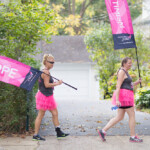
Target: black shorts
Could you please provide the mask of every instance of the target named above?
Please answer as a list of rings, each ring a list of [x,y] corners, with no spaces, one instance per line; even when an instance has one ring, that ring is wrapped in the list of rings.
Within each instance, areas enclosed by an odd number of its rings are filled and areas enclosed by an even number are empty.
[[[132,107],[134,106],[123,106],[118,108],[122,109],[127,109]]]

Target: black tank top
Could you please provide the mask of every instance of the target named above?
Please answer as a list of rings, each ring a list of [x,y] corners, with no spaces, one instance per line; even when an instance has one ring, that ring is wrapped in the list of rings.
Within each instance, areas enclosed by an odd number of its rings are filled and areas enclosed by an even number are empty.
[[[39,84],[39,88],[40,92],[46,96],[54,95],[53,94],[54,87],[53,89],[53,87],[47,88],[45,87],[44,82],[44,81],[40,75],[38,82]],[[50,75],[50,79],[49,83],[53,83],[54,81],[52,77]]]
[[[122,70],[125,72],[126,75],[127,75],[127,78],[125,79],[124,80],[120,88],[120,89],[127,89],[133,91],[132,79],[128,73],[128,72],[125,71],[124,69],[121,69]],[[120,69],[119,69],[120,70]],[[118,72],[119,72],[119,71]]]

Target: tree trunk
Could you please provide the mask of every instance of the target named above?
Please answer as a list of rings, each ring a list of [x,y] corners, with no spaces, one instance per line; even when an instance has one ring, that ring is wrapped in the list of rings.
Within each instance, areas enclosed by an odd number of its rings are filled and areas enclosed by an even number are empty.
[[[81,18],[82,18],[85,11],[86,0],[84,0],[83,4],[82,2],[82,7],[80,11],[80,14]]]
[[[89,0],[89,2],[86,6],[86,0],[82,3],[82,7],[80,13],[81,18],[83,18],[84,15],[86,10],[91,4],[93,0]]]
[[[75,0],[72,0],[72,14],[75,15]]]
[[[87,8],[90,6],[93,0],[89,0],[89,1],[86,5],[87,0],[84,0],[82,4],[82,7],[80,11],[80,18],[81,18],[80,22],[80,26],[78,27],[74,27],[75,33],[78,34],[76,35],[81,34],[82,20],[83,17]]]
[[[71,0],[68,0],[68,15],[72,14],[71,13]]]

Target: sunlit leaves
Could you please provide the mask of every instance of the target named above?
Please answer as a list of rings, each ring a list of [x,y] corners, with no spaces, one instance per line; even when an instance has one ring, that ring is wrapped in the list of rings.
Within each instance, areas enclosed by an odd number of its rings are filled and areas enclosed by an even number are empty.
[[[45,0],[46,3],[49,4],[49,0]]]
[[[59,13],[62,9],[65,9],[63,5],[62,4],[58,5],[52,4],[52,6],[54,10],[55,11]]]
[[[59,14],[62,18],[64,21],[69,18],[70,19],[68,21],[72,22],[72,21],[69,16],[73,14],[75,17],[76,19],[76,15],[80,15],[80,25],[76,27],[76,25],[70,25],[68,28],[68,25],[64,23],[64,28],[61,29],[62,32],[60,34],[83,34],[85,35],[87,31],[90,31],[97,26],[99,27],[101,23],[106,22],[108,23],[109,21],[108,14],[106,8],[105,1],[103,0],[75,0],[75,6],[72,5],[74,5],[72,0],[50,0],[50,5],[52,5],[53,7],[53,9],[58,10]],[[131,15],[133,20],[134,19],[136,18],[141,14],[142,10],[142,0],[127,0],[129,4]],[[76,10],[73,12],[74,8]],[[56,6],[54,7],[53,3]]]

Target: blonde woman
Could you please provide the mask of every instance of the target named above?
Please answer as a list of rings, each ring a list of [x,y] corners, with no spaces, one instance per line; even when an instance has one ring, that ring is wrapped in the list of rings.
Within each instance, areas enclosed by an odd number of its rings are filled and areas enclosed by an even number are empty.
[[[54,65],[55,61],[54,62],[54,57],[50,54],[45,54],[43,58],[43,63],[44,67],[43,72],[40,77],[38,83],[39,81],[39,90],[36,95],[36,109],[38,110],[38,114],[36,119],[35,122],[35,132],[33,136],[33,140],[38,141],[36,140],[41,140],[45,141],[45,139],[38,134],[40,127],[41,122],[47,110],[51,112],[54,126],[55,126],[55,130],[57,135],[58,140],[59,138],[63,138],[69,135],[70,134],[66,134],[61,131],[59,122],[58,117],[57,105],[53,96],[53,91],[54,87],[62,84],[62,80],[60,80],[56,82],[53,81],[53,79],[50,74],[50,69],[52,69]]]

